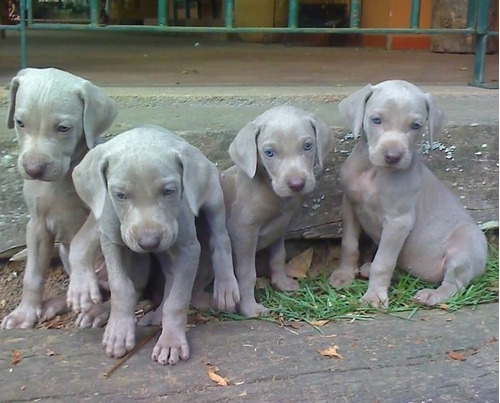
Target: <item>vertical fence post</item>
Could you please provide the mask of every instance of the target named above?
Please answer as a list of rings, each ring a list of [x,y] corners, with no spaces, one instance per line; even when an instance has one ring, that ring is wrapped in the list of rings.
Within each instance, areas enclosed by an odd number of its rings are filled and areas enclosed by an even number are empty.
[[[289,0],[288,27],[291,28],[297,28],[298,26],[298,0]]]
[[[161,26],[165,26],[169,24],[167,24],[168,18],[168,0],[158,0],[158,5],[157,3],[158,9],[158,25]]]
[[[472,28],[475,26],[475,22],[477,17],[477,0],[468,0],[467,5],[467,14],[466,27],[468,28]]]
[[[97,25],[99,21],[100,10],[99,9],[99,0],[89,0],[90,12],[90,24],[93,25]]]
[[[26,39],[26,24],[25,20],[26,16],[26,0],[19,0],[20,34],[20,50],[21,68],[27,68],[27,60]]]
[[[419,28],[420,14],[421,1],[419,0],[412,0],[411,7],[410,28]]]
[[[234,0],[225,0],[224,16],[225,20],[225,27],[228,28],[233,28],[234,26]]]
[[[33,24],[33,13],[32,0],[26,0],[27,19],[27,25],[29,25]]]
[[[471,85],[476,86],[484,86],[484,78],[485,60],[487,43],[488,33],[488,22],[489,0],[479,0],[477,5],[476,22],[476,43],[474,63],[474,76]]]
[[[359,28],[360,16],[360,0],[351,0],[350,7],[350,28]]]

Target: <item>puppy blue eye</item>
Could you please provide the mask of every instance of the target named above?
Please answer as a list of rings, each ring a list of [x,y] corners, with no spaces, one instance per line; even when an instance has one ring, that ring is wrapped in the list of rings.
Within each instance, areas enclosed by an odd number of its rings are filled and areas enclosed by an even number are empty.
[[[372,123],[377,125],[381,124],[381,118],[379,117],[372,117],[371,119]]]
[[[121,200],[125,200],[127,198],[125,193],[121,192],[116,192],[115,195],[117,199]]]
[[[272,158],[274,155],[274,150],[272,149],[268,149],[264,151],[264,154],[267,156],[265,157]]]
[[[421,129],[422,125],[418,123],[415,122],[410,126],[412,130],[417,130]]]
[[[304,149],[305,151],[309,151],[312,150],[313,146],[313,143],[311,142],[306,142],[304,145]]]
[[[162,195],[165,196],[171,196],[173,193],[174,195],[175,189],[171,188],[164,188],[162,191]]]
[[[18,125],[20,128],[24,128],[24,123],[20,120],[16,120],[17,127]]]
[[[62,133],[67,133],[71,128],[69,126],[61,125],[59,126],[58,126],[57,130]]]

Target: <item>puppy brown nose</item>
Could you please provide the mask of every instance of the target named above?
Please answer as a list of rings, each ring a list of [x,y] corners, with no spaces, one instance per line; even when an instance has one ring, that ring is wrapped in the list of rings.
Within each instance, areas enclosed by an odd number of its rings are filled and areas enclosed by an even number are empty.
[[[155,250],[160,245],[161,241],[161,235],[159,234],[155,231],[149,230],[144,230],[139,236],[137,241],[139,246],[143,249],[149,251]]]
[[[390,165],[394,165],[398,163],[401,159],[402,157],[402,153],[398,151],[392,151],[390,150],[385,153],[384,158],[385,162]]]
[[[287,181],[287,183],[288,187],[294,192],[299,192],[304,188],[305,184],[305,179],[301,178],[293,178]]]
[[[45,169],[46,165],[42,163],[34,162],[28,162],[24,164],[24,166],[25,172],[31,177],[34,179],[37,179],[43,176]]]

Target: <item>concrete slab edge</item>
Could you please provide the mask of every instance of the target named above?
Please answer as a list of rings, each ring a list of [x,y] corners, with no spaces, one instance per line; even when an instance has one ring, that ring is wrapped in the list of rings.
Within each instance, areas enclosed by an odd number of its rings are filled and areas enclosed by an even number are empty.
[[[329,103],[338,102],[363,86],[265,86],[261,87],[249,86],[205,86],[201,87],[195,86],[171,87],[103,87],[106,92],[119,103],[131,104],[148,102],[151,106],[165,104],[205,104],[237,106],[247,103],[264,103],[283,102],[298,103],[322,102]],[[429,92],[441,98],[481,98],[498,99],[500,90],[484,89],[461,85],[453,86],[445,86],[433,85],[431,86],[419,86],[425,92]],[[1,88],[0,93],[0,107],[7,106],[9,99],[9,93],[8,88]]]

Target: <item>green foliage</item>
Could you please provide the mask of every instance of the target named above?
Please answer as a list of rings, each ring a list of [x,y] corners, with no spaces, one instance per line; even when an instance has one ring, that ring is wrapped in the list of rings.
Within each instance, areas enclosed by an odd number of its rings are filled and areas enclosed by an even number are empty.
[[[373,318],[378,311],[359,302],[369,283],[365,280],[357,279],[348,287],[337,291],[328,285],[328,274],[324,273],[316,278],[307,278],[300,281],[300,290],[293,292],[279,292],[268,284],[262,289],[256,291],[256,298],[269,309],[270,316],[259,318],[264,320],[279,321],[300,321],[311,322],[319,320],[360,320]],[[417,291],[423,288],[436,288],[436,284],[424,282],[406,273],[397,271],[390,288],[389,293],[390,300],[388,314],[404,312],[409,320],[419,309],[440,309],[452,312],[466,306],[475,306],[479,304],[498,302],[499,272],[499,249],[490,245],[487,266],[484,274],[476,279],[464,290],[456,294],[445,303],[434,307],[423,306],[414,302],[413,298]],[[214,316],[224,320],[239,320],[246,319],[236,314],[220,313],[212,312]]]

